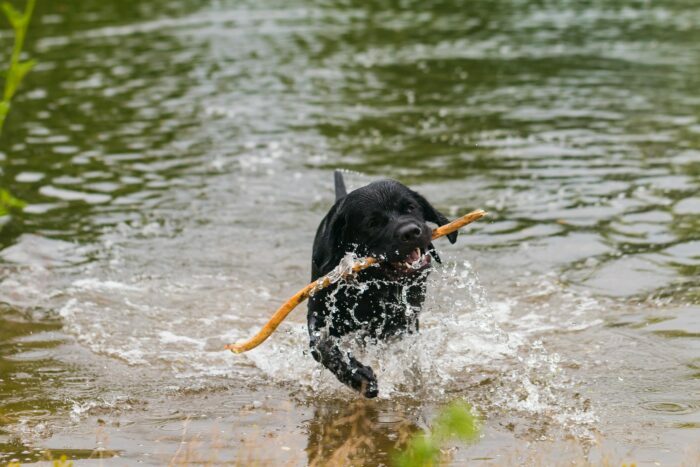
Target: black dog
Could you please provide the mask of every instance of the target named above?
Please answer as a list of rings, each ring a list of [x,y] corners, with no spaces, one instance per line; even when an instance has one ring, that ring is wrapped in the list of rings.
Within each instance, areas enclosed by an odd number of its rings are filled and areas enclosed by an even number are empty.
[[[338,338],[352,333],[364,340],[369,339],[385,340],[390,337],[418,331],[418,315],[424,299],[426,281],[431,265],[431,257],[440,262],[431,242],[432,229],[426,222],[442,225],[448,222],[426,199],[397,181],[385,180],[372,183],[347,194],[341,172],[335,172],[336,201],[318,228],[313,246],[312,279],[314,280],[332,271],[349,251],[361,257],[370,256],[382,259],[380,265],[371,267],[359,273],[356,278],[361,287],[338,283],[315,294],[310,298],[308,308],[308,324],[311,352],[314,358],[332,372],[338,380],[369,397],[375,397],[378,393],[377,380],[373,370],[340,348]],[[457,232],[447,236],[452,243],[456,242]]]

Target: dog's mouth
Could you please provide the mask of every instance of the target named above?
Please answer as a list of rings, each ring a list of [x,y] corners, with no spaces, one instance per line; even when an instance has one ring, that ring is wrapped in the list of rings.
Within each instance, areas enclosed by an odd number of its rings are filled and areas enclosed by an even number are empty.
[[[431,261],[431,257],[429,253],[419,247],[417,247],[412,250],[403,258],[397,261],[393,261],[388,263],[394,271],[404,275],[408,275],[420,272],[430,267]]]

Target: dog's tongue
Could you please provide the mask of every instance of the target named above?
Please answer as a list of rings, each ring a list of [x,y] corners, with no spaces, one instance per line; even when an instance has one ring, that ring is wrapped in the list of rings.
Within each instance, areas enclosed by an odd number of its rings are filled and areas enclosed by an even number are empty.
[[[407,256],[407,260],[409,263],[413,263],[420,259],[421,255],[420,250],[418,247],[408,254],[410,255]]]

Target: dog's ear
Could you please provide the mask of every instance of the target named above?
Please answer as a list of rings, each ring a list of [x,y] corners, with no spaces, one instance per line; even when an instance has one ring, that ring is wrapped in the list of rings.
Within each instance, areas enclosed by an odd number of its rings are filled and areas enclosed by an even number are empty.
[[[341,200],[334,205],[321,223],[313,248],[312,261],[318,275],[324,275],[331,271],[340,261],[345,253],[345,232],[347,221],[342,207],[343,201]]]
[[[335,197],[336,201],[347,195],[347,191],[342,173],[338,169],[334,173]]]
[[[423,211],[426,220],[434,223],[440,226],[447,224],[449,221],[444,215],[437,210],[421,195],[413,191],[413,195]],[[457,241],[458,232],[456,231],[446,236],[453,245]]]

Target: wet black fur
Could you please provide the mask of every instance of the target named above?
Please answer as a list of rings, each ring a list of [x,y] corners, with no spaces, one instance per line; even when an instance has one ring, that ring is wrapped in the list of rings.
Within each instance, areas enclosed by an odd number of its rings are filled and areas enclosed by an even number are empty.
[[[347,252],[353,252],[360,256],[374,256],[385,260],[382,266],[368,268],[357,275],[356,280],[364,283],[368,287],[332,286],[312,296],[308,305],[308,326],[312,355],[342,382],[368,397],[375,397],[378,393],[377,380],[372,368],[361,363],[339,345],[339,338],[350,333],[361,338],[384,339],[418,331],[418,314],[423,303],[429,267],[417,273],[403,274],[392,268],[389,264],[399,261],[418,246],[424,252],[429,252],[436,261],[440,261],[431,243],[432,228],[426,222],[442,225],[448,222],[426,199],[397,181],[389,180],[374,182],[347,194],[341,172],[335,172],[336,201],[318,227],[313,247],[312,264],[312,280],[317,279],[335,268]],[[447,237],[454,244],[457,236],[456,232]]]

